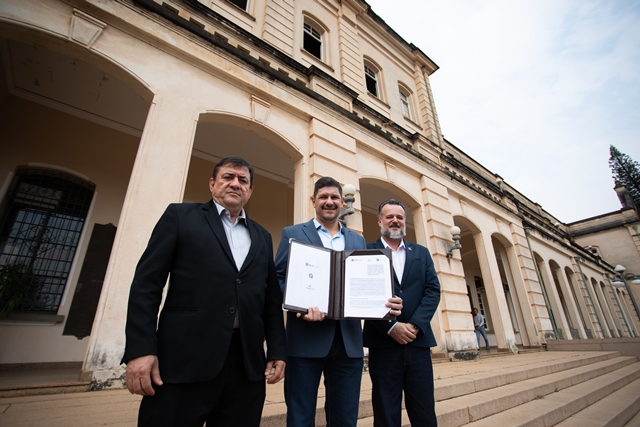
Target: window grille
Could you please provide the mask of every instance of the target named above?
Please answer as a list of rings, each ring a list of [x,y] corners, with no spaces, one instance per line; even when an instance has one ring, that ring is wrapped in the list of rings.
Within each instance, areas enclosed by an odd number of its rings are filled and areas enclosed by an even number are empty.
[[[308,52],[317,58],[322,60],[322,34],[312,26],[308,23],[304,23],[304,29],[303,48]]]
[[[16,172],[2,207],[0,219],[0,267],[7,271],[12,271],[15,283],[19,281],[22,287],[23,297],[16,306],[16,311],[56,313],[59,307],[80,237],[93,196],[95,185],[78,178],[61,172],[42,169],[19,168]],[[0,298],[0,306],[4,306],[9,298],[16,297],[3,288]]]

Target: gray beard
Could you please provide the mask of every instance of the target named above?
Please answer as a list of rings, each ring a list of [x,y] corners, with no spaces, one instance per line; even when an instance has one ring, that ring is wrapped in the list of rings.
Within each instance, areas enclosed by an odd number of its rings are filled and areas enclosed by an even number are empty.
[[[406,226],[404,227],[402,231],[391,231],[381,226],[380,231],[382,235],[390,238],[391,239],[399,239],[403,238],[406,234]]]

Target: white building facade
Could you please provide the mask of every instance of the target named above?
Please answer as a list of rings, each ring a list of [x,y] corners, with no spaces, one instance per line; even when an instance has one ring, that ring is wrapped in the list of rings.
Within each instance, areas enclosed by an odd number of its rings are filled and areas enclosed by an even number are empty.
[[[370,241],[378,238],[377,205],[392,196],[408,205],[408,239],[428,247],[431,252],[442,287],[441,303],[432,324],[438,344],[433,356],[466,359],[477,357],[478,349],[470,312],[473,305],[485,313],[491,344],[501,352],[542,346],[550,339],[640,336],[640,323],[626,291],[611,286],[612,266],[574,242],[563,224],[443,138],[428,79],[439,67],[417,47],[406,42],[361,0],[37,0],[3,0],[0,7],[0,265],[11,283],[29,283],[26,296],[8,316],[0,318],[0,365],[83,362],[83,371],[92,377],[94,388],[122,386],[125,311],[133,272],[156,221],[170,202],[209,200],[208,180],[218,159],[231,155],[244,156],[256,169],[253,195],[245,210],[270,231],[277,246],[282,227],[311,219],[313,212],[309,201],[315,180],[326,175],[356,187],[355,213],[347,218],[347,225]],[[447,253],[453,225],[460,227],[462,249]]]

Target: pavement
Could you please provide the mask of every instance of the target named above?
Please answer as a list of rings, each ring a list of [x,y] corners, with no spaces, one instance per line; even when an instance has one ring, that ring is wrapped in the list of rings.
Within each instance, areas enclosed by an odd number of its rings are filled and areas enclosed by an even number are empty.
[[[130,394],[127,390],[118,389],[112,390],[75,392],[9,397],[0,397],[0,427],[82,427],[107,426],[132,427],[136,425],[138,407],[141,397]],[[443,384],[450,380],[484,372],[499,371],[508,365],[516,368],[521,365],[523,369],[530,365],[556,361],[568,357],[575,357],[578,352],[538,352],[515,355],[505,355],[501,357],[484,357],[475,361],[434,363],[434,377],[437,390],[440,380]],[[78,378],[78,370],[62,370],[9,372],[0,370],[0,392],[11,387],[32,387],[34,392],[46,385],[71,383]],[[284,426],[286,410],[283,391],[283,381],[273,385],[267,385],[267,393],[263,415],[262,427],[273,426]],[[363,375],[361,393],[361,408],[371,395],[371,384],[369,375],[366,371]],[[319,389],[319,407],[324,405],[324,386]]]

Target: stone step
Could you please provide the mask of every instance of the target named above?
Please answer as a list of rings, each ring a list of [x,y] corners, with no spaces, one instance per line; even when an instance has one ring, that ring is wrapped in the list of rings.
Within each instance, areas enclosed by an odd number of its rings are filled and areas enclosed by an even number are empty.
[[[10,389],[0,390],[0,398],[27,396],[55,394],[90,392],[90,381],[78,381],[73,383],[55,384],[48,384],[29,386],[23,386],[13,387]]]
[[[532,354],[521,354],[495,359],[434,364],[434,372],[437,409],[452,398],[469,397],[483,393],[490,396],[494,393],[505,394],[499,390],[526,381],[537,381],[535,386],[539,387],[549,380],[549,375],[559,375],[564,371],[573,369],[572,378],[562,380],[567,387],[589,381],[596,375],[606,374],[617,367],[628,368],[635,359],[621,358],[619,352],[544,352]],[[125,390],[104,390],[95,392],[0,398],[0,426],[7,427],[45,426],[50,427],[83,427],[104,426],[122,427],[135,425],[140,396],[131,395]],[[284,402],[282,382],[267,387],[267,399],[263,414],[262,427],[278,427],[286,425],[286,406]],[[371,385],[369,374],[364,372],[362,380],[359,427],[373,426],[371,403]],[[321,383],[319,392],[317,426],[325,426],[323,408],[324,402],[324,388]],[[556,394],[554,387],[550,396],[536,400],[537,394],[532,395],[533,402],[551,402],[567,390],[560,388]],[[25,384],[17,377],[8,382],[5,375],[5,385]],[[402,425],[409,426],[407,415],[403,413]],[[630,383],[634,374],[628,373],[623,376]],[[579,407],[566,415],[574,414],[584,408]],[[589,397],[588,403],[594,403],[597,399]],[[538,409],[540,413],[546,412],[546,406]],[[626,426],[640,426],[629,421]],[[607,394],[613,393],[616,388],[611,388]],[[441,427],[449,427],[442,420]],[[34,379],[29,383],[34,384],[40,383]],[[549,411],[555,411],[555,407],[551,405]],[[50,383],[58,382],[59,376]],[[512,425],[508,422],[497,425]],[[542,425],[540,419],[537,425]]]
[[[475,426],[480,422],[499,416],[506,411],[519,408],[531,401],[543,401],[547,395],[553,394],[553,400],[561,391],[592,380],[597,384],[599,379],[611,375],[622,375],[625,379],[640,377],[640,365],[635,357],[616,357],[612,358],[608,357],[577,357],[572,360],[565,360],[552,363],[534,363],[515,371],[515,366],[507,366],[491,373],[485,372],[476,375],[470,374],[476,378],[468,379],[463,387],[458,387],[456,391],[464,393],[440,400],[437,395],[450,394],[452,389],[448,384],[444,387],[448,389],[444,394],[436,381],[436,410],[440,427],[454,427],[467,424]],[[373,427],[373,416],[359,419],[358,427]],[[402,410],[402,426],[410,426],[407,412]],[[507,417],[506,421],[494,425],[516,425]],[[471,387],[477,382],[478,390],[474,392]],[[551,425],[551,424],[535,424],[531,425]]]
[[[546,360],[538,361],[536,355],[538,351],[531,351],[511,358],[505,357],[492,369],[475,372],[474,368],[481,362],[452,362],[441,368],[438,364],[434,365],[435,389],[435,395],[436,401],[441,401],[455,397],[466,395],[541,376],[615,359],[620,356],[619,352],[583,352],[567,357],[567,353],[558,353],[558,360]],[[277,427],[286,425],[286,406],[283,399],[278,396],[271,402],[268,395],[263,412],[261,427]],[[365,373],[363,377],[358,426],[366,426],[373,425],[373,412],[371,404],[371,388],[369,374]],[[326,425],[324,414],[324,390],[322,384],[318,396],[315,426],[322,427]],[[632,363],[635,358],[626,358],[616,364]],[[409,425],[409,420],[403,410],[403,425]]]
[[[633,418],[640,413],[640,379],[637,379],[568,418],[556,425],[559,427],[623,427]],[[640,423],[634,424],[637,427]]]
[[[51,369],[20,369],[14,370],[4,369],[0,369],[0,398],[53,394],[85,392],[90,390],[90,378],[84,379],[80,377],[80,371],[81,365],[68,367],[66,366],[72,364],[64,364],[62,369],[55,367]]]
[[[640,361],[613,371],[568,387],[547,393],[541,393],[542,388],[536,387],[531,399],[521,404],[515,404],[510,408],[479,419],[471,419],[467,422],[470,427],[480,427],[511,426],[515,427],[534,426],[554,426],[613,393],[634,382],[640,378]],[[445,422],[441,427],[448,427],[464,425]]]
[[[437,414],[443,425],[450,426],[460,426],[510,409],[514,407],[537,399],[541,399],[545,396],[609,373],[618,372],[636,364],[639,364],[630,371],[640,376],[640,365],[635,357],[623,356],[617,358],[598,362],[524,380],[485,390],[468,395],[457,397],[440,402],[436,406]]]
[[[640,426],[640,412],[639,412],[625,424],[624,427],[636,427]]]
[[[444,379],[435,374],[435,397],[437,402],[490,389],[534,378],[609,360],[620,357],[619,352],[594,352],[577,354],[569,358],[561,358],[555,361],[543,360],[539,361],[533,356],[529,358],[530,363],[520,363],[524,360],[527,360],[527,356],[521,356],[503,361],[492,370],[482,370],[475,373],[473,361],[469,364],[459,364],[460,370],[457,375],[452,375],[450,367],[450,375]],[[628,364],[634,359],[626,359]]]

